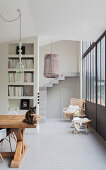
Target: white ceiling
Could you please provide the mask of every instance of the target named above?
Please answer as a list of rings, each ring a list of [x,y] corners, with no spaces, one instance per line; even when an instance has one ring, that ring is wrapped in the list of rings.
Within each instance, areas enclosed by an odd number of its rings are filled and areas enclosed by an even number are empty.
[[[50,39],[57,40],[82,40],[95,41],[102,33],[106,28],[106,0],[0,0],[0,14],[2,14],[5,18],[10,19],[16,17],[17,17],[17,11],[16,11],[19,7],[22,11],[22,18],[23,16],[22,25],[22,36],[25,37],[29,37],[35,35],[39,35],[40,37],[40,43],[41,45],[45,44],[45,41],[50,41]],[[1,18],[0,21],[0,42],[3,42],[12,40],[16,40],[19,36],[19,26],[18,22],[12,23],[4,23]]]

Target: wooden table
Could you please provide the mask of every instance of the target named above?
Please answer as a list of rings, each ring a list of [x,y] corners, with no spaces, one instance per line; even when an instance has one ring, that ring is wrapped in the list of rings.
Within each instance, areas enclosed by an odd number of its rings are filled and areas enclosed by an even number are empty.
[[[0,128],[8,128],[13,129],[11,130],[15,133],[17,140],[17,144],[15,152],[1,152],[0,154],[4,157],[13,157],[13,159],[10,166],[12,168],[19,168],[21,162],[24,156],[25,152],[27,148],[27,147],[24,142],[24,136],[25,128],[36,128],[37,125],[40,119],[40,116],[38,115],[36,115],[37,123],[33,125],[28,125],[27,123],[23,122],[23,119],[26,117],[23,115],[0,115]]]

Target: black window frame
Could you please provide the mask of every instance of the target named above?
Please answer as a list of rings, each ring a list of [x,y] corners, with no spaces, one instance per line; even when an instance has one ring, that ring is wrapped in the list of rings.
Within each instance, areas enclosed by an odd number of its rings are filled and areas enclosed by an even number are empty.
[[[96,75],[95,79],[96,83],[95,94],[96,99],[95,103],[98,104],[97,99],[98,95],[97,97],[97,89],[98,91],[97,86],[97,75],[98,77],[97,72],[97,45],[100,41],[100,63],[101,61],[101,41],[104,37],[105,39],[105,102],[104,106],[106,106],[106,29],[105,32],[100,36],[96,42],[91,43],[90,47],[88,48],[84,54],[82,54],[82,61],[86,56],[86,95],[85,97],[88,102],[89,101],[91,101],[91,57],[92,57],[91,54],[92,51],[95,47],[95,77]],[[87,60],[89,53],[90,55],[90,99],[88,101],[87,99],[88,98],[87,93],[88,88],[87,85],[87,80],[88,82],[87,77],[88,76],[87,73],[88,69],[87,71],[87,66],[88,62],[87,64],[88,58]],[[101,104],[101,86],[100,88],[100,106]],[[101,79],[101,62],[100,64],[100,81]],[[100,82],[100,87],[101,85],[101,80]],[[83,64],[82,67],[83,69]],[[83,49],[82,50],[83,52]]]

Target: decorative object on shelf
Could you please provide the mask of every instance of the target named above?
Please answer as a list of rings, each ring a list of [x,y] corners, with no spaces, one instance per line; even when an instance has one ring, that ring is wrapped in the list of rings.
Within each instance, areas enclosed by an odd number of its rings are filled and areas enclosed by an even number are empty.
[[[29,86],[24,86],[23,91],[23,96],[33,96],[33,90],[32,86],[28,85]]]
[[[51,53],[50,54],[46,54],[44,60],[44,76],[47,78],[58,78],[59,76],[59,62],[58,55],[53,53],[52,52],[52,41],[51,43]]]
[[[17,107],[9,106],[8,111],[10,112],[14,112],[15,110],[15,112],[19,110],[19,107]]]
[[[19,14],[20,15],[16,18],[12,20],[9,20],[5,19],[1,14],[0,16],[4,21],[10,23],[15,21],[19,19],[20,19],[20,36],[19,49],[19,62],[16,67],[16,73],[17,77],[16,75],[17,79],[18,82],[23,82],[24,80],[24,66],[21,61],[22,53],[22,49],[21,36],[21,13],[20,9],[17,9],[17,11]]]
[[[21,99],[21,110],[29,110],[30,104],[30,100],[28,99]]]
[[[23,46],[21,47],[22,53],[22,55],[25,55],[25,46]],[[16,49],[16,54],[19,55],[19,46],[17,46]]]
[[[36,116],[35,118],[36,110],[36,105],[35,107],[31,107],[26,113],[24,121],[25,122],[31,125],[32,123],[32,125],[37,123]]]

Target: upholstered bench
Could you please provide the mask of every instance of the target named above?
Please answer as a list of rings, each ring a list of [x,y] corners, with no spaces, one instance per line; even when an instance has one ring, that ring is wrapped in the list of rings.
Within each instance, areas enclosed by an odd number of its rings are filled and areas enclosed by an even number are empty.
[[[73,133],[79,133],[81,129],[82,126],[84,126],[86,133],[88,136],[88,132],[87,128],[90,127],[90,122],[93,121],[88,119],[88,118],[85,117],[85,118],[74,117],[76,118],[73,118],[72,123],[72,127],[74,128],[72,132]]]
[[[83,124],[85,128],[87,136],[88,134],[88,130],[86,129],[90,127],[90,122],[92,122],[92,120],[88,120],[88,121],[83,123]]]

